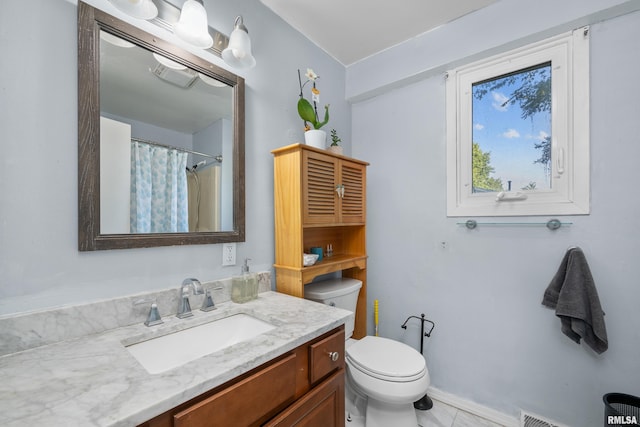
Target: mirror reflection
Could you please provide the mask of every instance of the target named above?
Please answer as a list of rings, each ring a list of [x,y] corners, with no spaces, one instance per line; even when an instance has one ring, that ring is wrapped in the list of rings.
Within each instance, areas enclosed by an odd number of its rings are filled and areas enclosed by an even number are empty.
[[[100,204],[100,234],[202,232],[233,231],[232,163],[223,161],[231,158],[233,145],[233,88],[222,82],[102,30],[100,34]]]

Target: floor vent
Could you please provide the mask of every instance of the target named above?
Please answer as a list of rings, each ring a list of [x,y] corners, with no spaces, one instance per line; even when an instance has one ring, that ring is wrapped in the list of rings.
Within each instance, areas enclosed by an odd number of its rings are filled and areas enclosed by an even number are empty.
[[[523,427],[566,427],[566,426],[550,420],[544,418],[534,414],[522,411],[521,414],[521,421],[520,426]]]

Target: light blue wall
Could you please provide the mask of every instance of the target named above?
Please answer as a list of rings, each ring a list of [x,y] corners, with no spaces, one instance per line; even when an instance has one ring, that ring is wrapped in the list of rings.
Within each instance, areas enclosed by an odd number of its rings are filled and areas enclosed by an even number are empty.
[[[240,267],[221,267],[221,245],[206,245],[103,251],[81,254],[77,249],[77,10],[75,2],[60,0],[27,0],[19,2],[2,2],[0,17],[0,51],[4,58],[0,63],[0,125],[2,154],[0,158],[0,315],[66,304],[71,304],[178,286],[185,277],[196,277],[204,281],[228,277],[239,272]],[[205,0],[211,26],[229,34],[236,14],[242,14],[251,36],[257,67],[242,74],[246,81],[246,241],[237,245],[237,259],[252,258],[253,271],[270,270],[273,262],[273,173],[271,149],[302,140],[303,134],[296,109],[299,90],[296,69],[312,68],[322,77],[318,82],[323,102],[330,103],[332,116],[329,129],[334,127],[343,135],[350,135],[350,109],[345,99],[345,69],[256,0]],[[115,14],[115,10],[107,0],[91,0],[91,4]],[[212,58],[219,65],[225,66],[219,58]]]
[[[604,7],[622,9],[639,2],[601,1],[532,2],[503,0],[479,15],[467,17],[445,28],[354,66],[346,70],[264,8],[258,0],[205,0],[211,25],[229,34],[235,15],[241,13],[252,37],[258,67],[243,74],[247,83],[246,134],[247,242],[238,245],[238,259],[251,256],[256,270],[270,270],[273,259],[272,149],[301,139],[300,123],[295,110],[298,91],[296,68],[313,67],[320,75],[324,101],[331,103],[332,123],[343,137],[347,152],[369,161],[368,200],[369,300],[380,299],[381,334],[419,346],[416,324],[405,333],[399,326],[407,316],[424,313],[438,325],[425,350],[434,386],[514,415],[522,407],[576,427],[602,424],[602,394],[613,390],[640,395],[640,309],[637,217],[640,212],[635,174],[640,153],[640,86],[638,82],[640,25],[638,13],[592,25],[591,149],[592,215],[566,218],[575,224],[553,233],[543,228],[481,228],[470,232],[445,215],[444,84],[438,66],[560,27]],[[0,314],[84,302],[175,286],[189,275],[210,281],[235,274],[237,267],[221,267],[221,245],[138,249],[81,253],[77,251],[77,114],[76,5],[66,0],[29,0],[2,4],[0,50],[7,59],[0,62]],[[553,313],[539,305],[543,291],[567,246],[582,245],[590,262],[606,315],[611,349],[599,357],[563,336]],[[93,0],[92,4],[113,11],[107,0]],[[357,101],[351,110],[344,98]]]
[[[640,396],[640,263],[640,231],[636,219],[640,213],[636,174],[640,150],[640,84],[636,75],[640,65],[640,11],[591,25],[591,215],[561,218],[574,224],[554,232],[542,227],[480,227],[472,231],[455,224],[464,219],[446,218],[445,167],[445,83],[443,74],[432,75],[387,91],[395,66],[367,67],[367,60],[357,66],[371,70],[366,79],[377,82],[361,92],[367,98],[352,106],[352,154],[371,162],[368,172],[368,292],[369,308],[377,298],[380,305],[380,335],[402,340],[419,349],[419,322],[406,331],[399,327],[408,316],[424,313],[437,324],[431,339],[426,339],[425,353],[434,387],[518,417],[521,408],[576,427],[602,425],[604,407],[601,398],[606,392],[624,392]],[[590,264],[606,316],[610,348],[599,357],[587,347],[576,345],[561,333],[559,318],[541,304],[542,295],[568,246],[581,245]],[[457,40],[429,40],[439,47],[456,52],[475,35],[468,35]],[[519,1],[518,18],[528,14],[528,7],[539,8],[539,4]],[[479,27],[472,15],[458,22],[458,27]],[[510,17],[496,15],[493,20],[484,19],[485,24],[497,25]],[[523,222],[545,222],[547,218],[524,217]],[[416,47],[412,55],[421,58],[422,50]],[[383,85],[382,95],[371,97]],[[502,35],[507,42],[510,32]],[[551,7],[545,13],[553,15]]]

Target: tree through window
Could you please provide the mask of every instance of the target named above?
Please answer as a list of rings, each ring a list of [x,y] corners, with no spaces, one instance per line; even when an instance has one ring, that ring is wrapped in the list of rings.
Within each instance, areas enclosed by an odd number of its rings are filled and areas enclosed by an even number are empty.
[[[551,62],[547,63],[477,83],[472,84],[473,98],[473,149],[472,153],[473,181],[473,192],[551,189]]]

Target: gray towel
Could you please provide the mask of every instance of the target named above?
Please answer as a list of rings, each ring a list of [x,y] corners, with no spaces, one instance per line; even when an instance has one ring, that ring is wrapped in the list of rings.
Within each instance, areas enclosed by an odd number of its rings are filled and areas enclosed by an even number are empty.
[[[608,349],[608,342],[603,312],[591,273],[584,254],[580,248],[574,247],[567,251],[556,274],[545,291],[542,304],[555,310],[556,315],[561,319],[561,331],[578,344],[581,338],[599,355]]]

